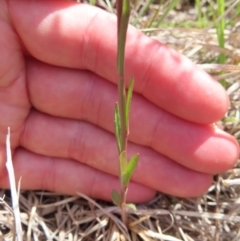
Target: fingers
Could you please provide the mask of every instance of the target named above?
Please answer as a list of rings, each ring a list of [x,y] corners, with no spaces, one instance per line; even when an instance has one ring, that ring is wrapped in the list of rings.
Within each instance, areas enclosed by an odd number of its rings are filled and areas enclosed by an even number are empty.
[[[222,172],[232,167],[236,162],[239,156],[239,149],[238,144],[234,138],[222,131],[218,130],[212,126],[194,124],[174,116],[150,103],[140,96],[134,93],[132,104],[132,108],[130,122],[130,140],[134,143],[149,147],[184,166],[199,172],[208,173],[217,173]],[[56,116],[61,117],[87,121],[113,133],[113,115],[117,92],[116,86],[87,71],[79,71],[54,67],[35,61],[30,60],[28,64],[29,95],[32,103],[35,108],[45,113]],[[116,150],[114,145],[113,150]]]
[[[33,152],[44,155],[49,156],[76,160],[90,167],[109,174],[118,175],[118,155],[115,140],[113,135],[97,127],[87,123],[78,121],[54,117],[36,112],[32,112],[28,119],[21,144],[25,148]],[[136,171],[133,176],[133,181],[139,183],[152,189],[179,196],[196,196],[204,193],[211,183],[211,175],[201,173],[193,171],[178,164],[166,157],[148,148],[129,143],[129,155],[131,156],[137,152],[140,152],[140,159]]]
[[[0,43],[0,48],[1,52],[0,59],[0,87],[4,87],[8,86],[15,80],[19,77],[20,73],[23,74],[24,67],[23,58],[20,45],[18,41],[19,40],[16,33],[15,33],[11,27],[9,18],[8,14],[6,1],[1,1],[0,6],[1,11],[0,12],[0,30],[1,34]]]
[[[29,102],[27,97],[27,93],[25,81],[25,67],[24,60],[21,47],[19,42],[19,38],[13,29],[10,23],[6,1],[0,1],[0,31],[1,35],[0,40],[0,107],[1,118],[0,123],[0,149],[5,145],[5,140],[7,131],[7,127],[10,126],[13,134],[12,137],[12,146],[17,146],[20,132],[23,126],[23,123],[28,113],[30,107]],[[1,150],[0,155],[0,166],[5,161],[3,152]]]
[[[114,189],[119,190],[119,183],[118,178],[99,171],[95,169],[73,160],[47,157],[31,153],[23,149],[18,149],[13,156],[16,181],[21,180],[21,189],[33,190],[34,189],[53,191],[59,193],[72,195],[76,195],[79,191],[93,198],[97,198],[110,201],[111,197],[111,191]],[[134,183],[130,183],[129,189],[128,200],[131,202],[145,202],[153,198],[156,192],[142,185]],[[3,188],[9,188],[8,176],[6,172],[0,176],[0,186]]]
[[[31,53],[34,57],[50,64],[72,68],[87,69],[97,74],[114,83],[117,83],[116,68],[116,18],[112,15],[93,7],[82,4],[77,5],[63,1],[48,1],[44,3],[37,1],[32,1],[29,5],[29,1],[23,0],[17,6],[14,1],[10,1],[11,18],[17,32],[21,38],[27,51]],[[133,75],[135,79],[135,91],[141,94],[146,98],[158,106],[182,118],[198,123],[210,123],[222,118],[228,107],[228,99],[224,90],[217,82],[213,80],[204,72],[196,67],[191,61],[165,46],[143,35],[135,29],[131,27],[128,33],[126,51],[126,79]]]

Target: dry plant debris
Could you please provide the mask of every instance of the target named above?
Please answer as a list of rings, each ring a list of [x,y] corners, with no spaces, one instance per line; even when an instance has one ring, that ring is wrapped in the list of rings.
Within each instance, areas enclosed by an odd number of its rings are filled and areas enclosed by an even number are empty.
[[[47,192],[31,191],[22,191],[19,198],[23,231],[23,240],[53,240],[76,241],[80,240],[87,241],[123,241],[127,240],[140,241],[166,240],[171,241],[240,241],[240,161],[235,167],[225,173],[215,176],[213,183],[206,194],[201,197],[191,199],[174,197],[159,193],[151,202],[137,206],[137,213],[129,213],[130,226],[128,230],[121,221],[119,209],[111,204],[103,201],[95,201],[81,194],[77,197],[63,196]],[[214,27],[203,30],[191,28],[175,28],[167,27],[159,29],[142,29],[154,38],[177,49],[218,79],[224,79],[226,83],[226,89],[231,101],[230,108],[224,119],[218,123],[223,129],[235,136],[240,144],[240,64],[240,54],[239,37],[240,25],[237,21],[235,25],[225,31],[226,49],[219,49]],[[7,241],[14,240],[14,216],[11,206],[11,196],[9,191],[0,190],[0,241]],[[227,65],[203,64],[215,58],[221,52],[228,53]],[[188,18],[188,11],[184,17]],[[100,1],[101,6],[106,4]]]

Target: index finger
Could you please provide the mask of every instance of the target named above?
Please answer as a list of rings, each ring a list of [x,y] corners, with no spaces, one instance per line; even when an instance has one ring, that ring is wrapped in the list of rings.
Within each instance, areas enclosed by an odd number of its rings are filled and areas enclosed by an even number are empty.
[[[100,9],[82,4],[78,5],[62,1],[44,1],[46,2],[22,0],[16,5],[14,1],[10,1],[10,8],[11,18],[15,28],[22,40],[26,50],[36,58],[44,62],[55,65],[72,68],[85,69],[92,71],[112,82],[117,83],[116,66],[116,26],[116,17]],[[128,32],[126,50],[126,79],[133,75],[135,79],[135,91],[141,94],[150,101],[162,108],[184,119],[198,123],[211,123],[221,118],[228,108],[228,98],[223,88],[206,73],[195,66],[190,60],[164,45],[156,41],[149,38],[131,26]]]

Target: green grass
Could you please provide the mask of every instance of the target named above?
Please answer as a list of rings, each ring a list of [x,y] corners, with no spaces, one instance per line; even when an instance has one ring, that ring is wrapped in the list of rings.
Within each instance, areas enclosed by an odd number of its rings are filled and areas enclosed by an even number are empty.
[[[225,13],[225,9],[229,7],[231,3],[227,2],[225,4],[225,0],[210,1],[209,0],[210,4],[203,4],[203,1],[199,0],[195,0],[195,7],[197,14],[197,19],[193,21],[189,20],[175,22],[169,21],[168,17],[171,10],[175,9],[178,4],[180,4],[180,0],[166,1],[160,0],[160,4],[155,4],[153,0],[149,0],[146,2],[142,2],[142,6],[138,10],[135,10],[136,14],[134,18],[132,18],[131,24],[138,27],[150,28],[171,27],[206,28],[214,22],[215,28],[217,29],[217,33],[219,40],[219,46],[224,47],[224,39],[223,37],[226,26],[234,24],[234,22],[240,14],[240,2],[239,2],[231,15],[227,17],[226,21],[224,17],[220,20],[217,19]],[[144,23],[140,23],[144,15],[148,19]],[[223,57],[221,57],[221,61],[223,61]],[[165,3],[168,2],[168,4]],[[181,11],[178,12],[181,13]]]

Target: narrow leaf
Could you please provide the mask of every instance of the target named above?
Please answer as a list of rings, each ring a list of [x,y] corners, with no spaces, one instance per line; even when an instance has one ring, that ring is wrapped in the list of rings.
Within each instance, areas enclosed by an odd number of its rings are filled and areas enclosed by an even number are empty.
[[[120,194],[114,189],[111,194],[113,203],[115,204],[113,205],[120,206],[120,202],[121,198],[120,199]]]
[[[115,134],[116,137],[118,150],[119,154],[121,153],[121,139],[120,141],[121,135],[121,126],[120,119],[119,110],[118,103],[116,103],[115,107],[114,118]]]
[[[127,165],[128,167],[127,159],[126,150],[122,152],[119,157],[120,169],[120,177],[122,181],[124,179],[122,179],[125,174],[127,171]]]
[[[126,171],[124,174],[123,178],[123,182],[125,186],[128,186],[129,182],[134,171],[138,162],[139,154],[135,154],[130,160],[127,164]]]
[[[129,118],[130,110],[132,95],[134,83],[134,81],[133,77],[131,77],[127,93],[127,97],[126,108],[126,125],[128,130],[129,122]]]
[[[163,14],[161,16],[157,23],[157,26],[160,27],[160,25],[171,10],[175,8],[174,7],[178,4],[179,0],[174,0],[170,1],[170,2]]]

